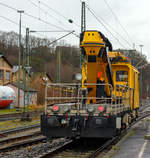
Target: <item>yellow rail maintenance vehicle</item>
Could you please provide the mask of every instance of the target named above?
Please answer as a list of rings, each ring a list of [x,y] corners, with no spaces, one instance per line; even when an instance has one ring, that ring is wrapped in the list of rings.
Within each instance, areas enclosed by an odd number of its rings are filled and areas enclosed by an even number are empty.
[[[52,92],[52,97],[46,94],[45,113],[41,117],[41,131],[45,136],[50,137],[66,137],[97,138],[110,138],[118,134],[123,129],[127,127],[132,121],[138,117],[139,101],[139,83],[138,78],[139,74],[138,70],[131,65],[130,60],[123,55],[119,52],[113,52],[111,43],[109,41],[101,32],[97,31],[83,31],[80,36],[80,43],[81,51],[83,59],[82,64],[82,79],[81,84],[54,84],[46,85],[46,92],[49,88],[53,91],[54,87],[65,87],[71,91],[71,94],[62,94],[55,96],[55,92]],[[50,100],[51,104],[49,106],[48,101]]]

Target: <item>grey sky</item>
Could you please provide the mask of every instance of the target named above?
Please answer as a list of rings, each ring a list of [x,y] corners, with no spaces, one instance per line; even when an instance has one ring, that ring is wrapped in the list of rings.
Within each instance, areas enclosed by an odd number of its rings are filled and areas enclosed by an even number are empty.
[[[150,46],[149,42],[150,40],[150,30],[149,32],[150,24],[150,9],[149,11],[150,1],[148,0],[90,0],[86,0],[86,1],[90,8],[94,10],[94,12],[99,19],[103,18],[108,25],[104,23],[110,32],[103,27],[91,14],[87,9],[87,29],[95,29],[99,30],[105,34],[105,36],[109,38],[114,48],[123,48],[122,45],[127,49],[131,49],[133,43],[135,43],[136,49],[139,50],[139,44],[144,44],[143,53],[150,57],[150,52],[149,54]],[[80,0],[0,0],[1,2],[17,9],[23,10],[27,13],[62,28],[56,28],[50,25],[34,19],[25,15],[22,15],[22,25],[31,29],[29,30],[75,30],[78,35],[80,33],[81,9],[81,4]],[[18,23],[19,19],[19,15],[16,11],[12,10],[0,5],[0,15],[8,18]],[[1,22],[0,23],[0,30],[7,31],[12,31],[18,32],[18,26],[0,17]],[[40,35],[36,33],[36,36],[45,37],[49,38],[53,37],[57,38],[67,33],[41,33]],[[77,45],[79,44],[79,39],[73,35],[71,35],[64,39],[69,43]],[[107,2],[114,12],[121,23],[121,24],[125,29],[128,33],[130,37],[127,36],[127,35],[120,26],[117,19],[112,14],[110,10],[106,4],[105,1]],[[61,16],[57,14],[47,7],[43,5],[45,4],[59,12]],[[70,24],[67,20],[69,18],[73,19],[74,23]],[[117,34],[113,31],[114,29],[122,36],[125,40],[124,40]],[[23,28],[21,33],[25,34],[25,28]],[[131,45],[130,47],[128,43]]]

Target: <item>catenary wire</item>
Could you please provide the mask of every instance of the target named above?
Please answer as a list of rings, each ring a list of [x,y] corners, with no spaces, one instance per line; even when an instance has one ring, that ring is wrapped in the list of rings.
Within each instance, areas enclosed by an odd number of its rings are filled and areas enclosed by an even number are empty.
[[[8,18],[0,15],[0,18],[3,18],[4,20],[6,20],[16,25],[19,26],[19,23],[16,22]],[[26,29],[26,26],[23,25],[21,25],[21,27]],[[36,34],[43,35],[38,32],[35,32]],[[72,34],[73,33],[73,31],[68,33],[68,34]],[[67,35],[64,35],[63,37],[67,36]],[[55,41],[51,42],[54,43]],[[62,37],[60,39],[62,38]],[[57,41],[57,40],[56,40]]]
[[[51,7],[45,3],[41,1],[40,2],[40,4],[46,7],[54,12],[58,15],[62,17],[68,21],[70,19],[66,17],[60,13],[56,10]],[[78,27],[80,27],[77,23],[73,21],[73,25],[74,24]],[[36,0],[38,1],[40,0],[38,0]]]
[[[1,18],[14,24],[18,26],[19,26],[19,23],[16,22],[4,16],[1,16],[0,14],[0,18]],[[26,28],[24,29],[28,28],[24,25],[21,25],[21,28]],[[34,32],[37,34],[42,36],[44,35],[38,32]]]
[[[123,44],[120,42],[118,38],[113,35],[113,34],[103,23],[95,14],[87,5],[86,6],[89,11],[101,25],[109,32],[112,36],[113,37],[117,40],[115,41],[119,41],[118,42],[123,48],[125,48]]]
[[[48,24],[54,27],[59,29],[64,30],[64,28],[58,26],[49,22],[44,21],[46,20],[40,19],[39,18],[28,13],[24,12],[25,16],[26,14],[27,16],[39,21],[44,22],[42,23]],[[17,11],[19,10],[15,8],[5,4],[1,2],[0,1],[0,5],[4,6],[15,11]]]
[[[109,9],[112,14],[118,22],[120,26],[130,40],[132,42],[131,38],[126,29],[124,28],[119,19],[111,7],[107,1],[108,0],[104,0],[105,3]]]
[[[128,44],[131,49],[132,47],[132,45],[121,35],[110,25],[103,19],[101,17],[101,20],[97,17],[93,9],[90,8],[89,5],[86,4],[87,9],[91,12],[91,13],[99,22],[99,24],[100,22],[102,26],[115,38],[120,44],[122,46],[125,48],[118,39],[118,38],[115,37],[108,29],[103,23],[105,23],[107,25],[118,35]],[[82,0],[79,1],[82,3]]]
[[[16,25],[20,25],[18,23],[6,17],[0,15],[0,18],[2,18]],[[25,27],[23,26],[22,26],[23,28]]]
[[[31,1],[33,0],[28,0],[31,4],[40,10],[48,15],[48,16],[53,18],[57,21],[62,24],[66,27],[61,21],[52,15],[50,14],[46,11],[33,2]],[[40,12],[39,14],[39,19],[40,17]],[[40,2],[40,1],[39,0],[39,2]]]
[[[39,21],[40,21],[44,23],[52,26],[59,29],[64,30],[65,30],[65,29],[56,25],[49,22],[44,21],[46,20],[40,19],[39,18],[28,13],[24,12],[25,16],[26,14],[27,16]],[[17,11],[19,10],[15,8],[5,4],[1,2],[0,1],[0,5],[1,5],[10,9],[15,10],[13,11]],[[75,33],[72,34],[75,35],[78,39],[79,37],[80,36]]]
[[[86,5],[87,9],[93,14],[94,14],[94,17],[102,24],[100,25],[104,25],[102,26],[106,28],[105,29],[107,28],[107,31],[110,33],[109,29],[105,26],[104,24],[104,23],[108,26],[119,36],[120,36],[120,38],[126,42],[128,44],[129,48],[132,48],[132,45],[120,34],[109,24],[102,18],[101,17],[101,21],[96,15],[96,14],[93,9],[88,6],[90,5]],[[102,21],[103,21],[103,22],[102,23]],[[112,33],[111,34],[112,36]],[[114,38],[114,35],[113,36]],[[115,38],[116,38],[116,37],[115,36]],[[117,37],[117,39],[118,39],[118,38]],[[120,41],[119,40],[119,42],[120,42]]]

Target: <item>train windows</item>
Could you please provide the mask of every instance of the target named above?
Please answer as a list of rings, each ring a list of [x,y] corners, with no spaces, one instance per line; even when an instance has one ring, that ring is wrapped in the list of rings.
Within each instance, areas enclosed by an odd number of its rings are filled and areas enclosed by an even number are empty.
[[[128,82],[128,71],[117,71],[116,74],[116,81],[121,81]]]

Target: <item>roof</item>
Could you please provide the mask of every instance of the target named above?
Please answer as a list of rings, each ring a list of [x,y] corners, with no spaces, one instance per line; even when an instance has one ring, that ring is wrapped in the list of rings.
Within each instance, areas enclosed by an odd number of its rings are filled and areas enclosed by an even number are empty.
[[[0,58],[2,58],[7,62],[9,66],[13,68],[13,66],[4,55],[2,55],[1,53]]]
[[[18,65],[14,65],[13,68],[13,74],[17,73],[19,68],[19,66]],[[29,76],[30,78],[31,76],[31,74],[27,72],[29,71],[26,70],[25,71]],[[20,65],[20,69],[22,69],[24,71],[24,69],[22,65]]]
[[[26,92],[39,92],[37,90],[32,88],[28,86],[27,87]],[[16,83],[8,83],[4,85],[9,85],[9,84],[14,86],[17,87],[18,87],[18,84]],[[20,90],[21,88],[24,92],[24,84],[22,83],[20,83]]]
[[[115,63],[111,65],[118,67],[118,65],[120,69],[120,66],[128,67],[130,70],[130,68],[137,72],[138,73],[139,73],[138,69],[136,69],[132,64],[125,62],[127,63],[121,62],[123,63],[120,62],[116,64],[117,63]]]
[[[52,79],[48,73],[44,72],[38,72],[34,73],[32,77],[33,77],[33,79],[37,78],[38,76],[42,78],[46,75],[51,82],[52,80]]]

